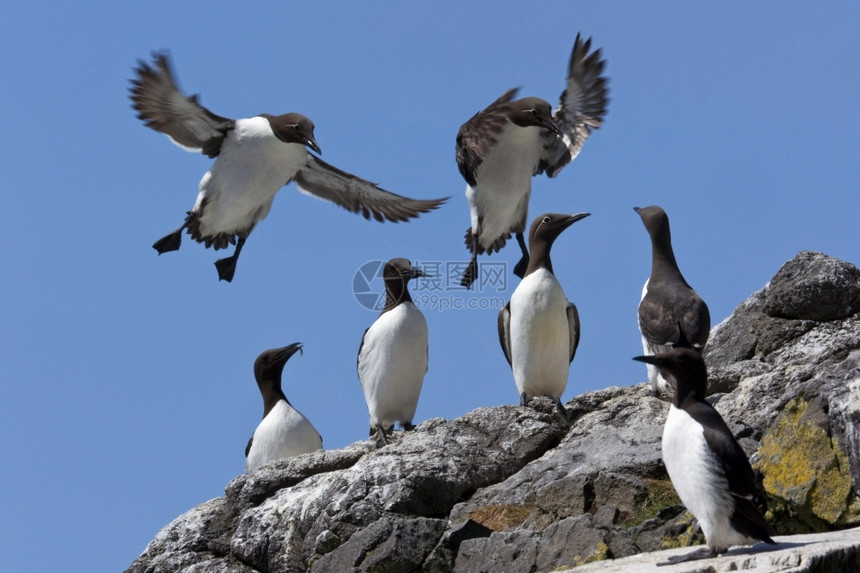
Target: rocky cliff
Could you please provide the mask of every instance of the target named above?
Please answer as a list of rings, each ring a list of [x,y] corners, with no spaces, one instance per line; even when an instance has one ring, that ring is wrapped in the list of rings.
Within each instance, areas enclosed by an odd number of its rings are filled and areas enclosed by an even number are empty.
[[[367,442],[272,463],[228,483],[225,495],[194,508],[165,527],[127,570],[131,572],[214,571],[256,572],[343,571],[551,572],[591,562],[680,547],[704,541],[673,491],[660,458],[660,439],[668,405],[642,385],[592,391],[568,402],[566,419],[546,400],[535,400],[530,408],[508,406],[478,409],[454,420],[430,419],[408,434],[396,433],[391,445],[377,450]],[[860,524],[860,272],[855,266],[817,253],[801,252],[713,331],[704,355],[711,371],[711,397],[760,473],[762,498],[767,500],[769,518],[781,535],[845,530]],[[716,566],[695,563],[667,567],[666,571],[735,570],[766,561],[786,566],[767,570],[828,571],[831,564],[860,563],[860,530],[840,532],[837,541],[821,544],[816,537],[781,538],[775,552],[736,548]],[[666,558],[662,553],[631,558],[650,566]]]

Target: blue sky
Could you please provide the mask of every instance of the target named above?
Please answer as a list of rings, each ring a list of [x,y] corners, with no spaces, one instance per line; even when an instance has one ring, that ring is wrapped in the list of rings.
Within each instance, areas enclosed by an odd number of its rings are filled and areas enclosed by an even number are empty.
[[[3,65],[0,77],[0,166],[3,176],[3,325],[0,346],[0,456],[5,481],[0,496],[0,554],[8,571],[118,571],[129,565],[161,527],[189,508],[221,494],[229,480],[243,471],[243,449],[263,410],[251,368],[260,351],[301,340],[306,351],[289,362],[283,374],[287,396],[318,428],[328,449],[340,447],[367,436],[367,414],[354,367],[361,334],[376,317],[353,296],[353,275],[366,262],[400,256],[438,267],[468,258],[461,239],[469,221],[464,186],[453,159],[458,126],[510,87],[557,102],[574,36],[580,30],[604,50],[611,91],[607,122],[558,178],[535,180],[529,217],[548,211],[593,213],[563,234],[552,251],[556,274],[581,315],[583,336],[563,399],[609,385],[631,385],[645,380],[635,312],[650,265],[648,236],[632,207],[659,203],[670,216],[676,255],[684,275],[707,301],[715,325],[800,250],[816,250],[857,263],[860,240],[860,34],[860,9],[854,3],[762,3],[488,2],[288,3],[279,5],[146,2],[110,7],[67,3],[7,2],[0,25]],[[180,224],[211,161],[183,151],[135,119],[126,91],[136,60],[169,48],[181,86],[217,114],[233,117],[299,111],[312,118],[325,161],[418,199],[451,195],[447,206],[408,224],[375,224],[286,187],[245,246],[233,284],[218,282],[213,262],[222,255],[186,239],[179,252],[157,256],[150,244]],[[496,311],[517,285],[510,273],[502,287],[469,294],[426,284],[423,301],[430,332],[430,364],[415,422],[517,401],[516,389],[496,337]],[[511,265],[518,259],[515,245],[484,261]]]

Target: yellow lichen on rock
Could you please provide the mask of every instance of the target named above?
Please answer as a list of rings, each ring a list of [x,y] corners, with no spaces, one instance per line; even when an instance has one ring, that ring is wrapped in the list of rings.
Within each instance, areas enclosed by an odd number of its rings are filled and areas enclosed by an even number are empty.
[[[809,403],[801,398],[796,398],[787,404],[763,439],[756,468],[764,475],[763,484],[767,494],[783,502],[814,528],[816,518],[832,525],[839,523],[848,508],[851,489],[851,479],[847,458],[835,437],[831,437],[823,428],[803,418]]]
[[[667,536],[662,539],[661,544],[661,549],[670,549],[684,547],[701,544],[705,542],[704,536],[699,527],[695,524],[693,515],[687,510],[684,515],[687,526],[683,533],[676,536]]]
[[[608,545],[603,542],[599,542],[592,553],[584,557],[579,555],[575,556],[573,565],[574,567],[598,561],[602,561],[611,558],[611,553]],[[556,570],[566,570],[568,567],[560,567]]]

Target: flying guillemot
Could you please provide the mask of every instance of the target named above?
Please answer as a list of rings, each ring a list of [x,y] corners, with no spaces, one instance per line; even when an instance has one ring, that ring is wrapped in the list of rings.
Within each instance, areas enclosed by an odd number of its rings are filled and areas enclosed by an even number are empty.
[[[378,446],[387,443],[386,435],[392,433],[395,422],[399,422],[403,429],[410,430],[414,427],[412,423],[428,364],[428,330],[426,320],[421,312],[413,303],[407,284],[410,279],[426,275],[421,269],[414,268],[406,258],[394,258],[385,263],[383,273],[386,296],[385,306],[377,319],[363,334],[357,357],[357,369],[370,417],[370,436],[376,433]]]
[[[707,305],[685,280],[677,264],[673,251],[668,216],[660,206],[633,208],[640,216],[651,240],[652,250],[652,265],[650,277],[646,280],[638,309],[638,321],[645,355],[659,354],[674,346],[685,345],[701,353],[709,337],[710,317]],[[668,382],[653,365],[648,364],[648,374],[654,393],[658,395],[671,389]]]
[[[292,407],[282,390],[282,372],[285,364],[294,353],[302,349],[301,343],[294,343],[285,347],[268,350],[260,354],[254,365],[254,374],[263,399],[264,409],[262,420],[249,440],[245,450],[246,470],[250,471],[271,460],[291,457],[322,449],[322,441],[321,436],[305,416]]]
[[[248,119],[230,119],[215,114],[200,105],[196,95],[186,97],[177,86],[166,54],[156,54],[154,67],[140,61],[130,92],[134,108],[148,127],[165,134],[175,143],[187,150],[201,152],[216,161],[200,180],[197,200],[180,228],[157,241],[153,246],[160,254],[179,249],[182,231],[186,230],[193,239],[217,250],[236,244],[233,255],[215,262],[220,280],[232,281],[243,244],[258,222],[267,217],[278,190],[294,180],[299,190],[334,203],[352,212],[381,221],[406,221],[440,206],[446,199],[418,200],[400,196],[326,163],[306,150],[321,151],[314,137],[314,124],[304,115],[292,113],[276,116],[264,113]]]
[[[591,39],[584,40],[577,34],[569,62],[566,88],[561,95],[558,108],[553,112],[549,103],[540,98],[532,97],[514,100],[519,89],[511,89],[460,127],[456,142],[456,158],[459,170],[467,183],[466,196],[470,205],[471,227],[466,231],[465,242],[472,256],[461,281],[462,286],[469,288],[478,275],[477,255],[501,250],[514,232],[523,255],[513,272],[522,278],[528,264],[528,253],[523,235],[527,221],[532,177],[545,172],[552,179],[577,156],[592,131],[601,127],[608,102],[608,81],[602,74],[605,62],[601,57],[600,48],[590,53]]]
[[[529,248],[531,253],[525,275],[506,306],[499,311],[498,328],[501,347],[511,367],[523,407],[534,396],[549,396],[556,400],[559,410],[564,411],[560,399],[566,387],[571,363],[574,357],[580,338],[580,321],[576,306],[569,302],[553,272],[550,251],[554,241],[568,226],[590,215],[586,213],[569,215],[547,213],[536,218],[529,229]]]
[[[675,347],[656,355],[642,356],[633,358],[661,369],[664,376],[673,379],[675,391],[664,428],[662,440],[662,456],[671,481],[682,502],[699,522],[710,550],[705,552],[697,552],[670,561],[681,561],[724,553],[730,546],[752,544],[762,541],[773,544],[771,537],[775,533],[753,501],[756,489],[755,476],[746,456],[719,413],[705,399],[707,383],[707,369],[701,354],[689,348]]]

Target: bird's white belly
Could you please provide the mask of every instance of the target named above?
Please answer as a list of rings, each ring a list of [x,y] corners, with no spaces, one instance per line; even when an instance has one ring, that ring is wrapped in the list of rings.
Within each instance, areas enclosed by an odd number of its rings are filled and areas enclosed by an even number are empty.
[[[525,128],[509,126],[505,132],[499,136],[498,142],[493,150],[483,161],[477,171],[478,188],[467,187],[466,194],[470,207],[472,230],[478,233],[482,246],[486,249],[499,237],[505,235],[526,222],[531,186],[531,180],[538,162],[541,145],[539,141],[540,130],[533,127]],[[479,229],[479,217],[482,223]]]
[[[393,309],[382,314],[366,332],[359,359],[358,370],[370,417],[371,427],[380,424],[387,428],[396,422],[411,423],[414,416],[427,367],[428,333],[426,321],[420,311],[411,303],[402,303]]]
[[[518,392],[532,396],[545,395],[559,400],[566,387],[570,362],[570,334],[567,312],[568,301],[556,278],[548,271],[542,269],[525,277],[511,297],[511,308],[510,325],[512,369]]]
[[[656,366],[646,363],[648,378],[651,386],[657,394],[664,393],[670,391],[672,387]],[[643,335],[642,337],[643,355],[650,356],[660,353],[655,349],[655,345],[651,344]]]
[[[305,453],[322,449],[322,443],[320,435],[308,420],[285,401],[280,400],[259,424],[253,435],[252,446],[246,461],[246,469],[250,470],[272,460],[292,457]]]
[[[201,220],[201,233],[205,236],[220,233],[235,233],[248,229],[267,216],[275,196],[282,186],[287,184],[307,162],[307,151],[303,145],[284,143],[273,136],[265,118],[253,118],[248,120],[237,120],[236,128],[228,136],[216,161],[200,181],[198,198],[194,208],[195,212],[203,209]]]
[[[697,519],[710,546],[723,548],[750,543],[754,541],[737,532],[730,524],[730,517],[734,510],[734,499],[728,488],[728,482],[718,460],[707,446],[702,427],[687,413],[672,404],[664,428],[662,443],[663,460],[673,485],[682,502]]]

